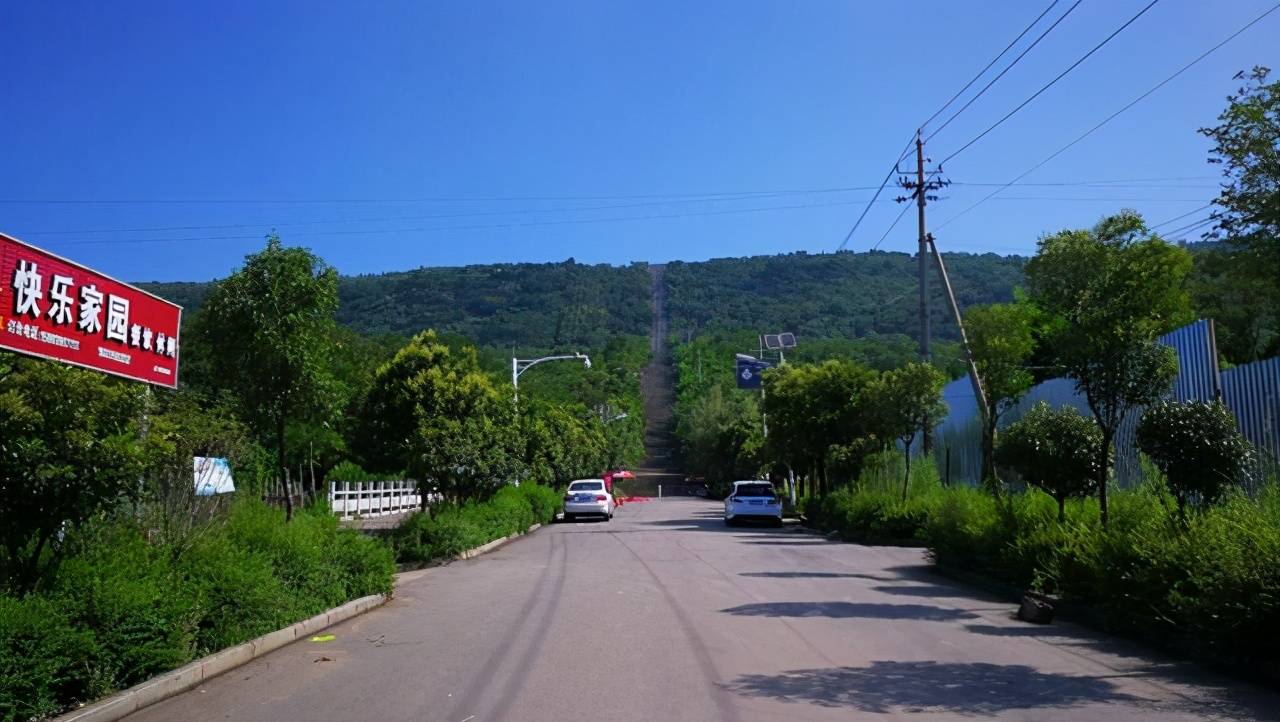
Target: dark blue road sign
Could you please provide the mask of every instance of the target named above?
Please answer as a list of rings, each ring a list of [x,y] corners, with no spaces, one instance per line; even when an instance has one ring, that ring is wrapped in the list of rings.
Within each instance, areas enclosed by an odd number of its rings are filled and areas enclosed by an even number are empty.
[[[738,357],[736,365],[737,386],[741,389],[759,389],[762,385],[761,377],[764,370],[772,366],[769,362],[757,359]]]

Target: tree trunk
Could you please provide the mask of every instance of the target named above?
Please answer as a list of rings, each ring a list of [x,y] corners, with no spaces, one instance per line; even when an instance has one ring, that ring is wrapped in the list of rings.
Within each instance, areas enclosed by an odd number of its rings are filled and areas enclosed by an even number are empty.
[[[998,488],[994,458],[994,448],[997,419],[994,414],[988,414],[989,419],[984,425],[981,453],[982,453],[981,481],[993,491]]]
[[[1061,525],[1065,520],[1065,496],[1058,496],[1057,500],[1058,504],[1058,521]]]
[[[1103,529],[1107,528],[1108,522],[1108,504],[1107,491],[1109,450],[1111,446],[1113,432],[1109,429],[1103,429],[1103,441],[1099,452],[1100,456],[1097,482],[1098,486],[1098,495],[1100,506],[1100,519]]]
[[[277,471],[281,476],[282,487],[285,499],[286,521],[291,521],[293,514],[293,502],[291,492],[291,485],[286,471],[285,426],[285,416],[282,410],[277,416],[276,422],[276,428],[278,459]]]
[[[904,445],[904,457],[905,467],[903,489],[903,501],[907,501],[910,478],[911,459],[910,454],[911,440],[905,440]]]

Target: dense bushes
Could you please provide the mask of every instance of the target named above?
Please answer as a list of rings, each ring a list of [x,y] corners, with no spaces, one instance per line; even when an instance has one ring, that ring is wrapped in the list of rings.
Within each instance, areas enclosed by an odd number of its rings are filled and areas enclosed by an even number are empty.
[[[454,557],[464,551],[502,537],[524,531],[535,523],[547,523],[553,520],[560,503],[560,496],[553,488],[528,482],[518,487],[504,487],[487,501],[435,509],[432,514],[418,513],[399,526],[391,537],[398,561],[409,563],[422,563]]]
[[[842,539],[865,542],[924,541],[936,563],[944,569],[974,573],[1015,588],[1033,587],[1093,611],[1108,629],[1172,645],[1200,657],[1255,669],[1276,669],[1280,655],[1280,489],[1274,482],[1252,499],[1233,489],[1220,503],[1179,521],[1175,501],[1158,478],[1141,488],[1113,494],[1109,528],[1101,527],[1097,499],[1069,502],[1059,523],[1057,501],[1036,490],[997,497],[973,488],[944,488],[925,477],[913,477],[913,492],[905,504],[864,475],[859,485],[810,502],[806,508],[812,524],[838,531]]]
[[[70,706],[137,683],[203,655],[278,629],[356,597],[390,591],[394,567],[388,547],[354,532],[342,530],[325,508],[303,512],[286,525],[281,512],[248,499],[238,501],[222,519],[200,530],[188,549],[148,542],[145,530],[130,520],[92,522],[66,538],[67,556],[36,592],[20,597],[0,596],[0,719],[15,720],[51,715]]]
[[[1179,523],[1169,513],[1174,502],[1162,488],[1152,485],[1115,495],[1110,528],[1101,529],[1095,501],[1070,507],[1066,523],[1057,524],[1052,503],[1042,495],[1021,495],[1002,501],[971,491],[948,492],[946,501],[922,531],[937,562],[943,566],[971,570],[1020,586],[1030,585],[1098,610],[1109,628],[1171,643],[1204,656],[1233,663],[1258,662],[1275,665],[1280,644],[1280,522],[1280,492],[1271,484],[1255,500],[1234,492],[1220,504]]]

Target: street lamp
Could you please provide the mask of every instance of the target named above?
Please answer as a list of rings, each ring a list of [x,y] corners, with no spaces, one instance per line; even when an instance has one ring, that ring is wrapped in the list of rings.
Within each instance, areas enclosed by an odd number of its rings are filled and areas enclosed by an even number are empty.
[[[591,361],[587,355],[576,352],[571,355],[555,355],[532,359],[524,359],[512,358],[512,378],[514,393],[514,398],[518,403],[518,380],[521,375],[530,368],[543,362],[561,360],[582,360],[586,369],[591,369]]]

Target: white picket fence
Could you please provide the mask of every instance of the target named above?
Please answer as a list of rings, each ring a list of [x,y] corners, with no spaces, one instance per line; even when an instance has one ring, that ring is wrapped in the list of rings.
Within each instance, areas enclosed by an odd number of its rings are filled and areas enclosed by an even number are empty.
[[[329,500],[331,510],[342,519],[378,517],[415,511],[420,508],[421,499],[416,482],[405,481],[345,482],[330,481]]]

